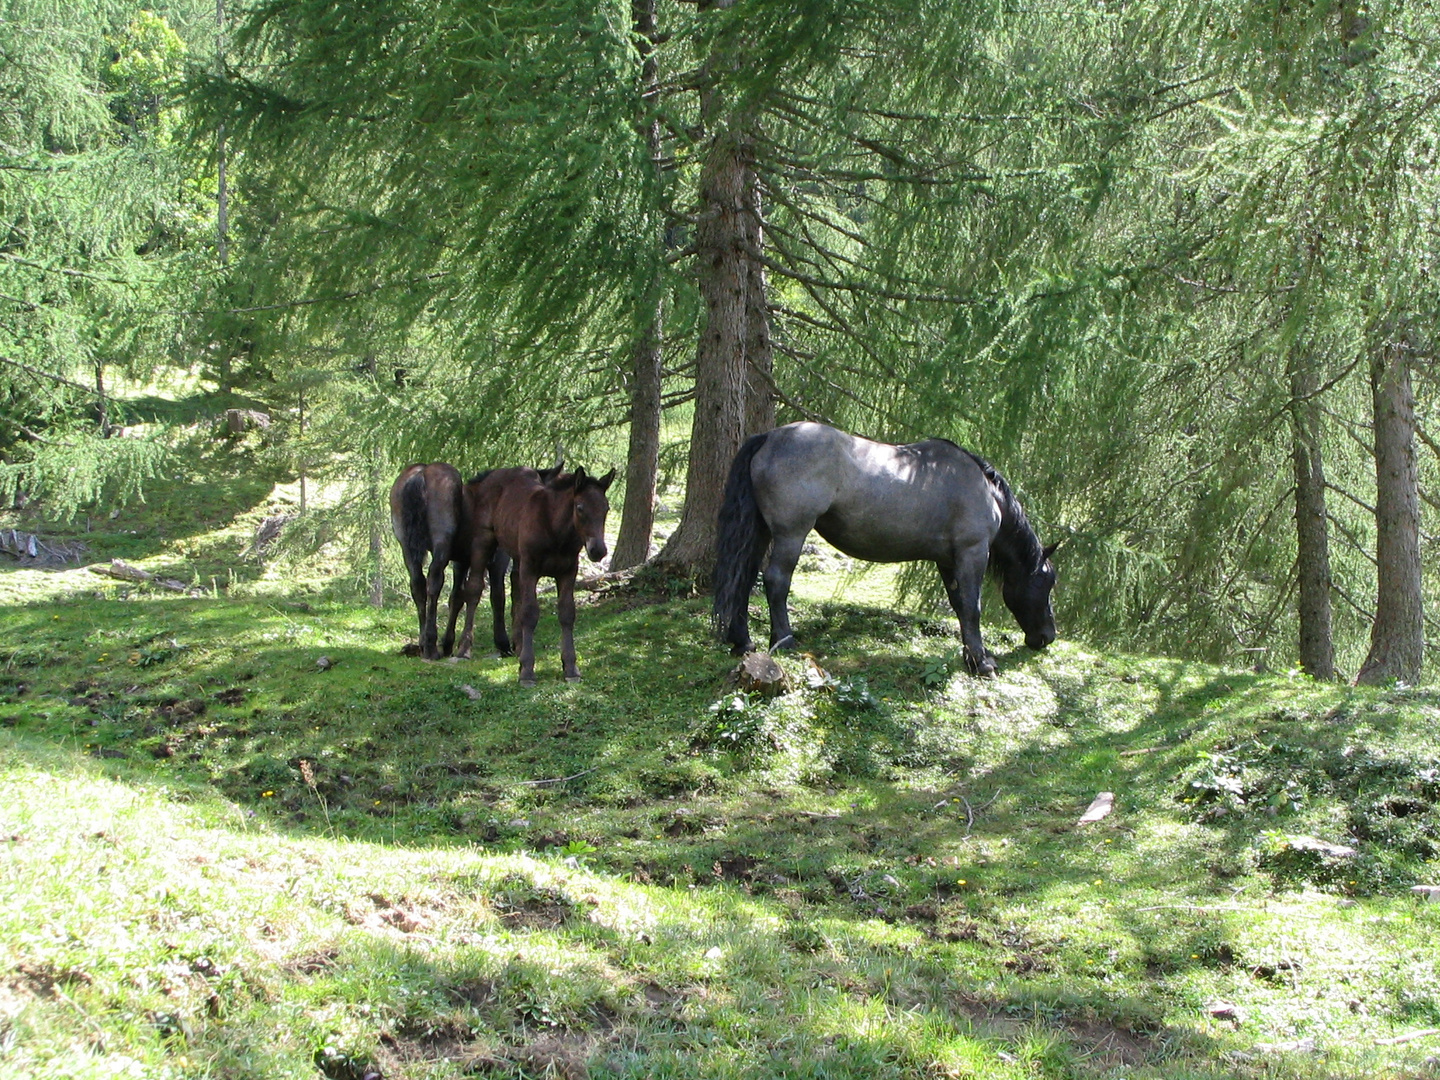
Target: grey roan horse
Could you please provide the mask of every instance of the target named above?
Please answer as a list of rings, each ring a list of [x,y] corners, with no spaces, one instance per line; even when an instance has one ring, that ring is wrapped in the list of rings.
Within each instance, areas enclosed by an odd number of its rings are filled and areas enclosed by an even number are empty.
[[[993,567],[1001,577],[1003,598],[1034,650],[1046,647],[1056,636],[1050,596],[1056,578],[1049,548],[1043,548],[1004,478],[987,462],[951,442],[938,439],[898,446],[870,441],[817,423],[803,421],[748,438],[733,461],[719,517],[713,619],[736,655],[753,649],[748,627],[748,599],[768,545],[771,553],[763,577],[770,615],[770,648],[781,649],[795,646],[786,605],[792,577],[804,541],[812,528],[846,555],[874,562],[934,561],[959,620],[967,666],[974,673],[993,674],[996,664],[985,651],[980,632],[980,593],[986,567]]]

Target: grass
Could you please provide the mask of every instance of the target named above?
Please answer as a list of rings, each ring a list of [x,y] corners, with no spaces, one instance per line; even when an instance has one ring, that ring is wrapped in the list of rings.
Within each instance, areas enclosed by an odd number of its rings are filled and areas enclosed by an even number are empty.
[[[583,684],[560,681],[553,616],[541,617],[539,688],[521,690],[511,659],[431,664],[398,655],[414,616],[400,605],[377,610],[328,595],[166,597],[78,572],[0,574],[0,1064],[20,1077],[584,1077],[1381,1077],[1426,1075],[1437,1039],[1393,1040],[1440,1025],[1435,944],[1440,906],[1418,902],[1408,886],[1433,881],[1440,834],[1440,695],[1429,689],[1363,690],[1158,658],[1107,654],[1070,641],[1033,655],[1004,624],[986,627],[1002,674],[978,681],[959,670],[952,624],[888,611],[883,576],[850,581],[820,552],[798,590],[794,625],[812,656],[783,658],[793,690],[765,701],[726,685],[733,661],[709,640],[705,600],[613,590],[588,602],[577,625]],[[186,541],[218,556],[238,539],[220,507]],[[1093,826],[1075,824],[1097,791],[1115,792],[1116,811]],[[265,499],[251,492],[231,501],[245,513]]]

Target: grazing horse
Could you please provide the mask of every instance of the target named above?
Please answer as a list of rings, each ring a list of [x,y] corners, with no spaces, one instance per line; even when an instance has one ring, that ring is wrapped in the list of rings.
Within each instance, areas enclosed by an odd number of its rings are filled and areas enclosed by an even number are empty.
[[[541,575],[555,578],[557,589],[557,610],[562,632],[561,655],[566,681],[580,681],[573,638],[575,611],[574,588],[581,548],[596,563],[607,555],[604,531],[609,505],[605,494],[614,479],[615,470],[598,479],[578,467],[574,473],[555,475],[547,479],[529,469],[497,469],[477,476],[465,487],[471,512],[471,565],[486,565],[498,548],[510,553],[516,565],[512,579],[513,633],[519,656],[519,682],[527,687],[535,685],[533,636],[540,612],[535,588]],[[468,648],[472,636],[474,612],[485,586],[478,574],[465,582],[466,621],[461,640],[462,649]]]
[[[1025,633],[1027,646],[1041,650],[1057,636],[1049,597],[1055,581],[1051,547],[1043,549],[1006,480],[984,460],[949,441],[936,439],[900,446],[870,441],[818,423],[800,422],[748,438],[733,460],[720,509],[713,614],[714,624],[737,655],[753,649],[748,627],[748,599],[768,544],[771,555],[762,575],[770,613],[770,648],[794,647],[787,605],[792,576],[804,541],[812,528],[844,554],[874,562],[934,561],[959,620],[967,667],[976,674],[993,674],[996,662],[985,651],[980,632],[980,592],[987,565],[1000,573],[1004,601]]]
[[[389,497],[393,532],[401,547],[418,618],[420,655],[431,660],[451,654],[455,636],[455,628],[464,586],[471,563],[470,512],[467,493],[458,470],[447,463],[413,464],[403,469],[392,486]],[[504,549],[495,550],[485,565],[492,587],[495,644],[503,656],[512,651],[505,625],[504,577],[510,561]],[[446,566],[455,563],[448,624],[444,640],[437,644],[437,620],[439,596],[443,589]],[[559,473],[559,464],[553,470],[525,470],[542,479]],[[468,633],[461,656],[469,657]],[[428,573],[425,567],[426,554],[431,555]]]

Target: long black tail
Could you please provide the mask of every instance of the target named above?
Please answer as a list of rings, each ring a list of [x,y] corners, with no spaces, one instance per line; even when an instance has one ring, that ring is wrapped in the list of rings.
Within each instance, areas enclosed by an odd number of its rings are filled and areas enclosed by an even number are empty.
[[[718,522],[712,622],[717,633],[734,646],[741,647],[750,643],[746,627],[749,597],[770,537],[770,530],[760,514],[755,498],[751,470],[753,458],[766,441],[768,432],[748,438],[734,457],[726,485]]]
[[[401,496],[401,545],[406,565],[413,570],[423,567],[426,555],[432,548],[427,509],[426,486],[423,471],[411,476],[402,489]]]

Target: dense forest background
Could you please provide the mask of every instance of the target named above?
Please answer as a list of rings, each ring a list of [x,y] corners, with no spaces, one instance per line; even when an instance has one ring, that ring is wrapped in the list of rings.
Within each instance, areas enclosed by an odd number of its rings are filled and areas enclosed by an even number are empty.
[[[260,455],[345,493],[309,511],[291,541],[339,543],[362,589],[386,573],[384,488],[406,461],[446,459],[465,469],[549,461],[559,443],[572,461],[622,466],[617,567],[649,555],[656,490],[684,492],[681,520],[655,559],[703,582],[723,471],[744,434],[807,417],[888,441],[947,436],[990,458],[1012,482],[1044,541],[1063,540],[1056,607],[1062,633],[1180,655],[1412,681],[1434,668],[1437,512],[1440,508],[1440,424],[1434,422],[1440,11],[1424,2],[956,3],[836,0],[537,0],[508,4],[272,0],[266,3],[2,0],[0,11],[0,499],[56,521],[137,498],[193,433],[160,403],[185,397],[214,419],[235,408],[271,418]],[[929,580],[907,575],[916,603],[934,602]]]

